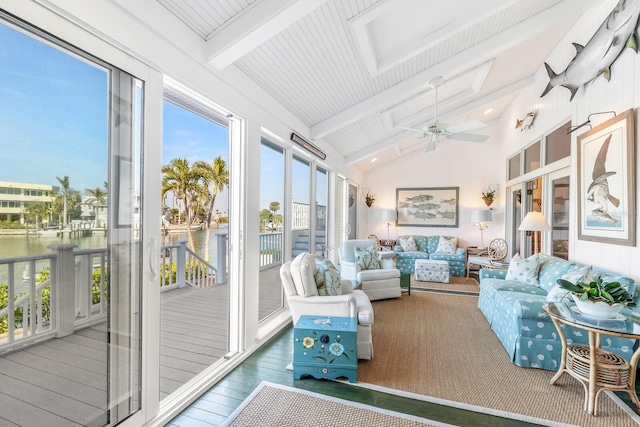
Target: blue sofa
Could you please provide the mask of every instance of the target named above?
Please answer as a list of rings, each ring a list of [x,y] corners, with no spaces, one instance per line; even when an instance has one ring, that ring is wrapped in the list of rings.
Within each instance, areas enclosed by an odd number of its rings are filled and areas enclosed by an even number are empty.
[[[458,247],[455,254],[443,253],[436,252],[439,242],[440,236],[430,236],[412,235],[418,247],[418,251],[404,251],[400,245],[393,247],[396,254],[396,267],[404,276],[413,274],[415,267],[415,260],[419,259],[444,260],[449,262],[450,276],[466,277],[466,249]],[[409,237],[407,234],[403,236],[398,236],[398,239]]]
[[[547,303],[547,293],[551,290],[562,275],[575,271],[584,266],[556,257],[540,254],[540,265],[538,273],[538,285],[525,284],[512,280],[505,280],[508,270],[498,270],[480,269],[480,291],[478,306],[509,355],[513,363],[519,366],[557,371],[561,361],[562,344],[552,321],[547,313],[541,307]],[[636,344],[635,340],[613,337],[603,339],[602,347],[630,360]],[[601,275],[604,281],[619,281],[630,293],[635,294],[635,285],[632,279],[606,272],[593,269],[593,275]],[[569,344],[576,343],[588,344],[588,336],[586,332],[567,326],[564,332]]]

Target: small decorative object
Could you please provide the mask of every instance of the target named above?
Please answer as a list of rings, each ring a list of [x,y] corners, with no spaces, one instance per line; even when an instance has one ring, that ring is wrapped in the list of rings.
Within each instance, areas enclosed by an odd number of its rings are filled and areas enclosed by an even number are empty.
[[[563,86],[571,91],[571,101],[579,88],[589,82],[594,80],[602,74],[608,82],[611,77],[611,66],[618,58],[626,47],[631,48],[637,52],[636,29],[640,12],[637,4],[624,0],[620,0],[585,46],[576,43],[572,43],[576,49],[576,54],[565,70],[559,74],[555,73],[546,62],[545,66],[550,80],[541,97],[545,96],[554,86]]]
[[[485,202],[486,205],[489,206],[493,203],[496,190],[489,188],[487,192],[483,192],[482,194],[482,198]]]
[[[579,311],[584,314],[599,317],[614,319],[625,306],[633,307],[635,304],[632,295],[618,282],[614,282],[604,283],[601,277],[597,277],[595,280],[588,283],[578,281],[575,285],[564,279],[558,279],[557,282],[559,286],[571,292],[573,298]]]
[[[536,114],[533,112],[528,112],[523,119],[517,119],[516,117],[516,124],[515,129],[520,129],[521,132],[526,129],[529,130],[532,128],[533,122],[535,120]]]
[[[371,207],[373,204],[375,200],[375,197],[368,191],[365,197],[365,201],[368,207]]]

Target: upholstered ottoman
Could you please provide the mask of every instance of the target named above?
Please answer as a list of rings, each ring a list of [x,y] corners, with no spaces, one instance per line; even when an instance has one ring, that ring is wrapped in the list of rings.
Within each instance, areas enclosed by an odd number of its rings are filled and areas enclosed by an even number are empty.
[[[416,281],[425,281],[436,282],[449,283],[449,262],[442,260],[416,259],[415,264],[415,270],[414,277]]]

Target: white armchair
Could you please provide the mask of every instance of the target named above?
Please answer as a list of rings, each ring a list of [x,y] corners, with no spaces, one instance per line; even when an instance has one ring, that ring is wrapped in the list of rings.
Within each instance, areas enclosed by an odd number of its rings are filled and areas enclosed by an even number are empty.
[[[339,253],[342,278],[352,281],[364,291],[371,300],[390,298],[396,298],[401,296],[400,273],[399,269],[373,269],[361,271],[361,269],[355,258],[355,248],[358,247],[364,249],[377,245],[375,241],[370,239],[362,239],[360,240],[348,240],[343,243]]]
[[[343,317],[354,317],[358,318],[357,335],[357,353],[359,359],[372,359],[373,351],[371,327],[374,321],[373,310],[370,300],[365,293],[359,290],[353,290],[350,281],[346,280],[341,282],[342,295],[328,296],[318,296],[314,275],[316,269],[315,258],[310,254],[303,254],[284,264],[279,271],[294,325],[301,315],[313,315]]]

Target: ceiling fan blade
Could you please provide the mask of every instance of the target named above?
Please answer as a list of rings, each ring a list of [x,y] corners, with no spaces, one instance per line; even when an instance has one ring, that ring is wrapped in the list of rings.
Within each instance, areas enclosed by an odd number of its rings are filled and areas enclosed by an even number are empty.
[[[435,139],[431,138],[427,143],[425,147],[425,152],[427,152],[434,151],[436,147],[436,143]]]
[[[486,126],[486,124],[479,120],[475,120],[463,123],[446,128],[448,132],[453,133],[458,133],[481,128]]]
[[[487,135],[472,134],[456,133],[451,133],[447,135],[448,139],[480,143],[485,141],[490,137]]]

